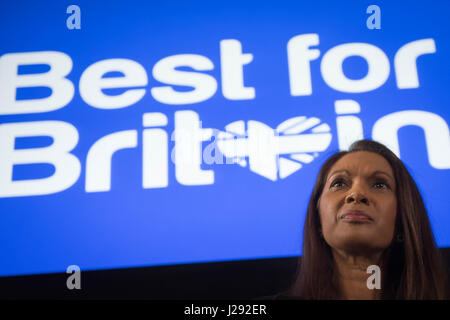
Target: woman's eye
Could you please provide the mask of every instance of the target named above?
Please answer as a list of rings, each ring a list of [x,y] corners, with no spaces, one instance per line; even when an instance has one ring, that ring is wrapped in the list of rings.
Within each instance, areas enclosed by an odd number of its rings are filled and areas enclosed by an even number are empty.
[[[377,188],[382,188],[380,189],[388,188],[388,185],[386,183],[382,182],[376,182],[375,185]]]
[[[339,180],[335,180],[331,185],[331,187],[338,187],[338,188],[343,186],[344,184],[345,186],[345,181],[341,180],[343,179],[337,179]]]

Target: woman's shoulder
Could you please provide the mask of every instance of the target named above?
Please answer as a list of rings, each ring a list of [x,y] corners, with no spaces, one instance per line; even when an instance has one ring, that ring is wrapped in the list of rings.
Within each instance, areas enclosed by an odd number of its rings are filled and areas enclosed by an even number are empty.
[[[296,297],[295,297],[286,292],[280,292],[273,295],[265,296],[256,298],[255,300],[296,300],[300,298]]]

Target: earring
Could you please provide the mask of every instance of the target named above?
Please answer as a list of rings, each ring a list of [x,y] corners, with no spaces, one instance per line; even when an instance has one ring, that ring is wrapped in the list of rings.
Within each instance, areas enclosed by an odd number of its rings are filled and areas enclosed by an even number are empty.
[[[397,233],[396,240],[396,241],[400,243],[404,241],[404,239],[403,235],[399,233],[398,235]]]

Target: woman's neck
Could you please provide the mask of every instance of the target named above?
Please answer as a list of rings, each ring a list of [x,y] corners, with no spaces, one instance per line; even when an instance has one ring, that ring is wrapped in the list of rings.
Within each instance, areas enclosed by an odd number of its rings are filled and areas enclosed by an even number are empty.
[[[381,289],[369,289],[367,285],[367,281],[371,274],[367,272],[367,268],[371,265],[378,265],[381,269],[381,253],[378,253],[366,256],[349,254],[345,252],[337,250],[333,250],[333,255],[336,267],[336,278],[340,293],[340,299],[351,300],[376,300],[381,298]]]

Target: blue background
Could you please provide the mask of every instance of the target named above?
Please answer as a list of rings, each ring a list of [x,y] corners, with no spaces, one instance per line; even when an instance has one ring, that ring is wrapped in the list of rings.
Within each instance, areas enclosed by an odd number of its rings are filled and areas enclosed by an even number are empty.
[[[34,114],[0,116],[0,123],[46,120],[61,120],[74,124],[81,137],[73,152],[81,161],[82,169],[79,180],[67,190],[55,194],[0,199],[0,276],[64,272],[69,265],[76,264],[83,270],[295,256],[301,254],[303,224],[307,204],[318,170],[325,159],[338,150],[334,101],[341,99],[355,99],[360,105],[365,138],[370,138],[373,124],[381,117],[393,112],[412,109],[433,112],[449,122],[450,55],[448,14],[450,5],[449,1],[341,1],[223,1],[129,1],[0,1],[0,54],[49,50],[64,52],[72,58],[74,65],[68,77],[75,85],[75,96],[68,105],[56,111]],[[286,119],[298,116],[316,116],[330,125],[333,137],[329,148],[314,161],[287,178],[273,182],[237,165],[202,165],[203,170],[214,169],[215,184],[200,186],[183,186],[176,181],[174,164],[169,161],[169,187],[161,189],[142,189],[142,113],[163,112],[168,118],[167,134],[174,130],[174,111],[193,110],[198,113],[204,127],[223,129],[229,123],[239,120],[258,120],[274,128]],[[146,96],[137,103],[124,109],[103,110],[90,107],[80,97],[78,86],[81,73],[94,62],[113,58],[126,58],[141,63],[149,77]],[[366,42],[377,46],[385,52],[391,64],[391,72],[384,86],[366,93],[350,94],[333,90],[323,80],[320,71],[320,60],[331,47],[351,42]],[[175,106],[158,103],[150,93],[150,88],[162,85],[150,76],[155,62],[168,56],[183,53],[201,54],[214,62],[214,70],[207,72],[218,81],[218,89],[213,97],[201,103]],[[437,243],[442,247],[450,246],[450,205],[447,189],[450,178],[450,170],[436,170],[429,165],[423,131],[411,125],[398,131],[401,156],[417,183],[425,200]],[[118,152],[113,158],[111,192],[85,193],[85,159],[90,146],[101,137],[120,130],[138,130],[138,147]],[[313,95],[296,97],[290,96],[286,45],[297,34],[318,33],[321,57],[311,62]],[[244,84],[255,88],[256,99],[232,101],[222,96],[220,78],[220,40],[237,39],[242,43],[243,53],[253,53],[253,61],[244,67]],[[418,58],[419,89],[397,90],[392,60],[398,49],[407,42],[433,37],[437,53]],[[50,164],[14,166],[14,179],[28,179],[49,176],[55,171]],[[352,57],[344,62],[344,72],[351,79],[363,78],[367,71],[367,64],[362,58]],[[376,3],[381,9],[381,30],[369,30],[366,26],[366,7]],[[71,3],[81,7],[81,30],[68,30],[66,9]],[[44,97],[50,94],[49,88],[18,89],[18,98]],[[51,143],[51,139],[17,139],[16,148],[38,147]],[[46,71],[39,67],[22,67],[20,73]],[[169,153],[174,144],[169,141]]]

